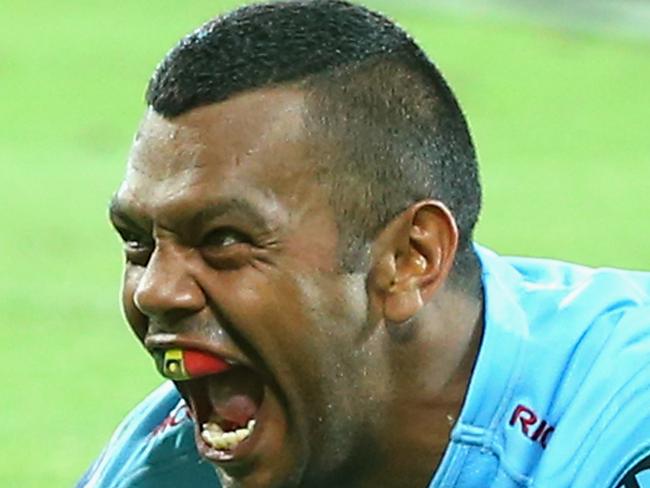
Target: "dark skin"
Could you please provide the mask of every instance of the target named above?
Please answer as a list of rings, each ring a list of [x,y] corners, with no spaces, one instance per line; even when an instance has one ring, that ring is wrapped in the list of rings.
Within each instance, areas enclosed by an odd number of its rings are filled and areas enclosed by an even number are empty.
[[[128,162],[127,173],[111,207],[111,219],[125,241],[126,258],[122,298],[126,318],[145,348],[197,345],[251,368],[265,382],[257,439],[242,458],[215,464],[224,486],[265,488],[286,487],[426,487],[447,445],[449,431],[460,410],[480,340],[482,303],[450,287],[449,278],[458,244],[458,232],[452,215],[440,201],[416,202],[386,226],[371,245],[371,266],[352,274],[341,270],[336,219],[326,191],[313,174],[318,154],[315,134],[305,132],[303,93],[289,86],[248,92],[221,103],[198,108],[168,121],[150,110],[142,122]]]

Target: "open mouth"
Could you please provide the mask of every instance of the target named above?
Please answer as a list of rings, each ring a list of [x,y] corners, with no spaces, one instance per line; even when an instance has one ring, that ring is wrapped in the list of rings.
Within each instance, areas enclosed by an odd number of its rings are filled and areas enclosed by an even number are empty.
[[[197,447],[203,456],[215,461],[226,461],[243,456],[255,439],[256,433],[260,428],[260,410],[264,400],[265,389],[264,383],[258,374],[245,366],[235,365],[222,372],[193,379],[176,382],[177,387],[187,402],[195,422]]]

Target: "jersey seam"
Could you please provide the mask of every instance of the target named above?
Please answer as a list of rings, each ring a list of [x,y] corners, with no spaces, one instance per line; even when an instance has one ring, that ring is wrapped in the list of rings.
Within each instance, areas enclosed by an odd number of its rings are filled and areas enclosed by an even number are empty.
[[[633,380],[636,375],[641,371],[648,369],[649,365],[648,362],[642,366],[633,374],[631,374],[627,381],[618,389],[612,395],[612,397],[602,409],[593,425],[600,423],[609,407],[618,393],[623,391]],[[592,446],[598,443],[599,440],[607,429],[608,422],[600,428],[597,434],[592,442]],[[580,464],[577,466],[576,473],[580,472],[588,456],[591,452],[591,450],[588,450],[580,456]],[[617,417],[623,407],[619,407],[615,412],[611,414],[611,417]],[[583,440],[579,447],[580,448],[576,450],[585,451],[584,447],[586,440]],[[635,392],[632,392],[627,395],[631,395]],[[645,388],[648,388],[647,384]]]
[[[609,407],[617,396],[623,392],[626,388],[640,372],[648,368],[650,364],[646,362],[641,365],[633,374],[629,374],[626,381],[613,393],[608,401],[601,409],[593,424],[596,425],[600,423]],[[605,425],[600,428],[593,441],[592,445],[598,442],[598,441],[606,430],[607,425]],[[611,329],[612,331],[608,337],[608,341],[610,339],[613,333],[625,317],[623,313],[621,316]],[[578,472],[582,467],[589,453],[588,451],[580,456],[581,460],[576,472]],[[597,358],[592,363],[592,365],[597,363],[601,356],[606,346],[605,344],[601,349]],[[585,446],[586,439],[583,440],[578,447],[577,451],[584,451],[583,447]],[[622,407],[620,407],[616,411],[618,414]]]

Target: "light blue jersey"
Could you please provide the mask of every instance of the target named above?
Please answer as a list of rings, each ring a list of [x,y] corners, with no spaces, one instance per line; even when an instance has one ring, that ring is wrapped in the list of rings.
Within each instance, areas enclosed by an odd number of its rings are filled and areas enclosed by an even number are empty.
[[[459,421],[453,430],[451,442],[431,487],[482,487],[591,488],[638,487],[624,478],[650,455],[650,274],[606,269],[599,270],[547,260],[512,258],[505,259],[479,248],[483,269],[486,322],[483,342]],[[636,483],[643,488],[650,488],[650,471],[639,470]]]
[[[429,488],[650,488],[650,273],[590,268],[547,260],[500,257],[483,248],[476,247],[483,267],[482,276],[485,295],[485,328],[481,347],[464,405],[445,454]],[[140,404],[123,422],[102,454],[80,481],[79,488],[215,488],[220,485],[211,465],[199,458],[194,444],[192,424],[186,408],[172,384],[167,382]]]

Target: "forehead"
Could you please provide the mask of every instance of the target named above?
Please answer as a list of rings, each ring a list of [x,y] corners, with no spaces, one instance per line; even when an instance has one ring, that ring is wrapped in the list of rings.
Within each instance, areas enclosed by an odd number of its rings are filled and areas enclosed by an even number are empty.
[[[183,212],[193,212],[205,205],[214,205],[217,200],[237,199],[263,202],[268,207],[269,201],[279,200],[298,201],[301,193],[312,194],[316,184],[309,140],[304,129],[304,96],[299,90],[277,88],[246,93],[223,102],[198,108],[172,119],[167,119],[150,110],[146,113],[139,129],[128,160],[126,176],[118,192],[116,200],[121,207],[125,206],[152,217],[175,214],[180,219]]]

